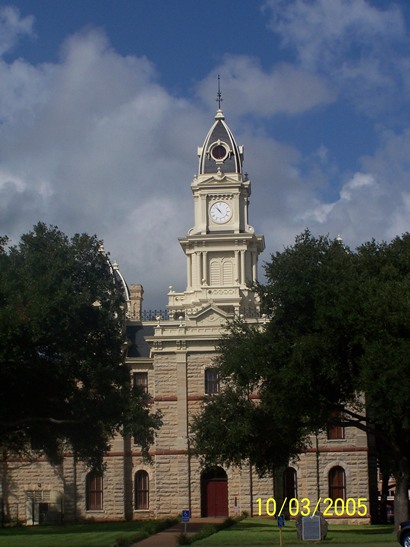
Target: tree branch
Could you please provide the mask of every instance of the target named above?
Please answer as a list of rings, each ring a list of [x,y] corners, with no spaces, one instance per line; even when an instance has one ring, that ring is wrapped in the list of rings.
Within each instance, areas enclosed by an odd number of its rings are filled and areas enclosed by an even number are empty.
[[[0,421],[0,427],[9,430],[11,430],[17,427],[21,428],[22,425],[33,423],[43,423],[64,424],[79,424],[84,420],[79,420],[59,419],[51,417],[28,417],[26,418],[21,418],[16,420],[6,421]]]

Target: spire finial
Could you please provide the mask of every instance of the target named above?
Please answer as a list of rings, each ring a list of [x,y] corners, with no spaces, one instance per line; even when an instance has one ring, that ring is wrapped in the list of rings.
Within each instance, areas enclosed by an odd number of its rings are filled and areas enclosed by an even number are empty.
[[[218,108],[220,111],[221,107],[221,102],[223,101],[222,96],[220,89],[220,76],[218,73],[218,90],[217,97],[216,101],[218,102]]]

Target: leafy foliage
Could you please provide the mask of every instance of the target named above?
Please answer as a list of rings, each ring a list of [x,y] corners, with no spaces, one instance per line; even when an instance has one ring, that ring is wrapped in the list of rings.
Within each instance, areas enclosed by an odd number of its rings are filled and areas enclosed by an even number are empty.
[[[308,230],[296,238],[295,244],[272,256],[265,268],[267,283],[255,288],[261,297],[262,309],[270,318],[267,324],[250,325],[242,321],[234,321],[220,343],[219,374],[225,389],[204,405],[203,412],[193,421],[194,447],[205,465],[253,463],[261,474],[282,465],[301,451],[309,440],[309,435],[325,428],[335,409],[343,408],[343,426],[356,426],[374,435],[379,458],[396,477],[398,486],[410,479],[410,469],[407,456],[410,452],[410,376],[408,371],[410,350],[410,234],[395,238],[391,243],[368,242],[353,252],[336,239],[312,236]],[[407,518],[407,502],[403,501],[401,519]]]
[[[131,398],[130,374],[124,363],[124,300],[121,288],[114,278],[111,266],[105,254],[100,251],[101,242],[94,236],[76,235],[70,239],[56,228],[39,223],[30,233],[23,235],[18,246],[7,248],[7,240],[2,240],[0,259],[0,440],[3,449],[19,453],[31,447],[43,451],[56,462],[66,446],[75,450],[79,457],[98,467],[113,435],[121,429],[144,428],[146,440],[152,439],[153,431],[160,426],[160,417],[149,413],[148,402],[141,393],[134,393]]]
[[[288,460],[290,455],[296,456],[304,446],[308,432],[302,420],[290,422],[283,412],[285,408],[278,402],[274,418],[270,406],[271,399],[268,386],[262,382],[262,376],[267,373],[270,377],[270,344],[265,344],[266,338],[265,334],[253,326],[238,320],[230,325],[231,334],[224,336],[220,343],[219,373],[224,382],[224,387],[220,394],[209,397],[206,401],[201,415],[194,418],[192,426],[195,450],[201,457],[203,465],[211,467],[217,465],[235,465],[240,467],[244,461],[250,461],[262,475],[271,472],[274,465],[284,465]]]

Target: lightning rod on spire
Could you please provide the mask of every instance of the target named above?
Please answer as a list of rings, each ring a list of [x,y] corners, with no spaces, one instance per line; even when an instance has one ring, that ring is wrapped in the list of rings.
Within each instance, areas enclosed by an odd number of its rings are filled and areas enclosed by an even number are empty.
[[[218,102],[218,107],[220,111],[221,108],[221,102],[223,101],[221,92],[220,87],[220,75],[218,75],[218,90],[217,97],[216,101]]]

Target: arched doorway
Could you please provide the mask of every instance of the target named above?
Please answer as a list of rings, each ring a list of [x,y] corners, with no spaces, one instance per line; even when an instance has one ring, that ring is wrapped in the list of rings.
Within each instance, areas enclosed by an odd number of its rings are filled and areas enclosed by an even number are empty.
[[[222,468],[218,467],[203,472],[201,476],[201,517],[228,517],[228,481],[226,473]]]

